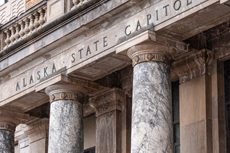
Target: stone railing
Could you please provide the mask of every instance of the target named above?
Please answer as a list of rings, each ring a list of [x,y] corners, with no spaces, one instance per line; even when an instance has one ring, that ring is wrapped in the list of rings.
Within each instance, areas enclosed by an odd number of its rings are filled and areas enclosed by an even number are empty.
[[[0,24],[4,24],[15,18],[19,16],[23,13],[24,13],[26,9],[25,0],[8,0],[10,1],[5,4],[0,6]]]
[[[0,7],[0,52],[5,54],[9,52],[12,48],[19,47],[17,46],[26,43],[31,38],[40,34],[40,32],[44,32],[43,26],[46,30],[51,27],[49,23],[51,23],[58,18],[62,18],[62,16],[71,16],[93,5],[100,0],[57,0],[62,5],[56,5],[57,1],[33,0],[8,0],[10,1]],[[64,21],[66,17],[63,17],[63,20],[59,20],[59,22]]]
[[[3,30],[3,35],[4,49],[12,45],[25,37],[26,37],[37,31],[39,29],[46,23],[46,5],[42,5],[44,6],[40,7],[27,15],[28,16],[25,16],[15,22],[14,22],[8,26],[4,29]]]
[[[73,9],[84,4],[84,3],[88,3],[86,2],[90,0],[72,0],[73,4],[72,10]]]

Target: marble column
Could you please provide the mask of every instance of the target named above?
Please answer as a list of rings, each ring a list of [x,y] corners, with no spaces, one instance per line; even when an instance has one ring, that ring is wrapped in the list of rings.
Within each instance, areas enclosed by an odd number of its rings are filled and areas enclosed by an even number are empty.
[[[29,120],[30,118],[29,116],[24,114],[18,113],[14,111],[11,111],[0,108],[0,153],[14,153],[14,135],[16,127],[19,124]]]
[[[172,153],[173,140],[172,138],[173,134],[172,127],[172,116],[171,93],[169,71],[168,59],[166,55],[167,48],[159,44],[147,43],[139,45],[133,47],[128,50],[128,56],[132,59],[134,68],[133,73],[133,90],[132,123],[131,148],[131,153]]]
[[[6,122],[0,122],[0,152],[3,153],[14,153],[14,134],[16,126],[16,124],[8,122],[4,121]]]
[[[51,106],[50,107],[50,111],[49,140],[48,153],[83,153],[83,107],[81,102],[80,101],[80,94],[76,91],[76,87],[71,85],[53,85],[47,88],[46,87],[46,92],[50,97]]]

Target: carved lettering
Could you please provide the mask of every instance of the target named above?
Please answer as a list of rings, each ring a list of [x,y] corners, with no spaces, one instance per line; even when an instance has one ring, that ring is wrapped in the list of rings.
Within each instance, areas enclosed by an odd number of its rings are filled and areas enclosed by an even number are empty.
[[[56,68],[55,64],[53,64],[52,71],[52,73],[55,73],[56,72]]]
[[[131,33],[132,32],[128,29],[132,26],[129,25],[127,27],[126,25],[125,32],[126,36],[129,36]]]
[[[147,25],[150,25],[150,23],[152,16],[153,15],[149,14],[147,16]]]
[[[192,0],[187,0],[187,6],[191,5],[192,4]]]
[[[71,63],[74,63],[76,59],[75,58],[75,53],[72,53],[71,56],[72,58]]]
[[[165,11],[165,16],[168,16],[168,12],[169,4],[164,6],[163,7]]]
[[[35,83],[34,82],[33,75],[31,75],[30,78],[29,84]]]
[[[181,7],[182,3],[181,4],[181,0],[177,0],[175,1],[173,6],[174,10],[178,11]]]
[[[80,58],[81,60],[82,58],[82,53],[83,49],[79,49],[81,50],[78,50]]]
[[[98,46],[99,40],[98,40],[94,42],[95,46],[95,50],[98,51]]]
[[[108,46],[107,37],[106,35],[103,39],[103,47],[107,47]]]
[[[137,24],[136,31],[138,31],[142,28],[139,20],[138,20]]]
[[[18,83],[17,81],[16,87],[16,91],[19,91],[20,89],[19,81]]]
[[[86,56],[87,56],[92,53],[91,52],[89,45],[87,48]]]
[[[48,67],[45,67],[44,70],[44,77],[47,77],[48,75],[47,71]]]
[[[55,64],[54,63],[50,66],[47,66],[30,75],[28,78],[24,77],[19,81],[17,81],[16,86],[16,91],[19,91],[24,89],[36,83],[42,79],[47,77],[56,72],[57,72],[57,69]]]

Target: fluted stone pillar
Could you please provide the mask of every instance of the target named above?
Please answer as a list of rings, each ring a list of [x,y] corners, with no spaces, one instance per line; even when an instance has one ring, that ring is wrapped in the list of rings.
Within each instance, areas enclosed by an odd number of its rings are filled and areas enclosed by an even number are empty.
[[[169,67],[165,53],[167,48],[158,44],[149,44],[136,45],[128,50],[128,55],[133,61],[134,70],[133,71],[133,90],[132,123],[131,149],[131,153],[172,153],[173,140],[172,138],[173,134],[172,129],[172,116],[171,93],[169,71]]]
[[[48,153],[83,153],[83,108],[82,104],[79,100],[79,95],[76,90],[76,87],[71,85],[53,85],[47,88],[46,87],[46,92],[50,97],[51,106],[50,107],[50,115],[49,136],[49,140]]]

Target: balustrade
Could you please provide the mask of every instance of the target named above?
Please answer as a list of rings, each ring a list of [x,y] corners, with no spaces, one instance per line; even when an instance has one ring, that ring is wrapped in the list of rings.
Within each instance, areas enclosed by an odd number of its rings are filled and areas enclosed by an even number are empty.
[[[43,26],[43,25],[46,21],[46,6],[43,6],[27,16],[14,23],[5,29],[4,28],[3,34],[4,32],[4,41],[5,45],[4,48],[6,48],[10,46],[18,41],[31,34]]]
[[[41,4],[38,8],[34,8],[34,11],[29,10],[31,11],[26,12],[26,10],[30,9],[33,5],[29,6],[30,2],[29,2],[25,0],[10,0],[9,2],[1,6],[0,7],[0,25],[3,25],[1,29],[1,34],[2,32],[3,37],[1,37],[1,42],[3,42],[0,47],[2,51],[9,47],[21,40],[29,36],[42,27],[44,27],[44,24],[48,22],[47,19],[47,13],[51,14],[47,11],[47,3],[45,3]],[[64,2],[70,3],[69,4],[68,11],[75,9],[79,8],[80,7],[85,6],[92,2],[96,2],[98,0],[69,0]],[[37,4],[43,1],[41,0],[36,0],[36,4]]]
[[[74,9],[90,1],[91,0],[72,0],[73,4],[72,10],[73,9]]]

